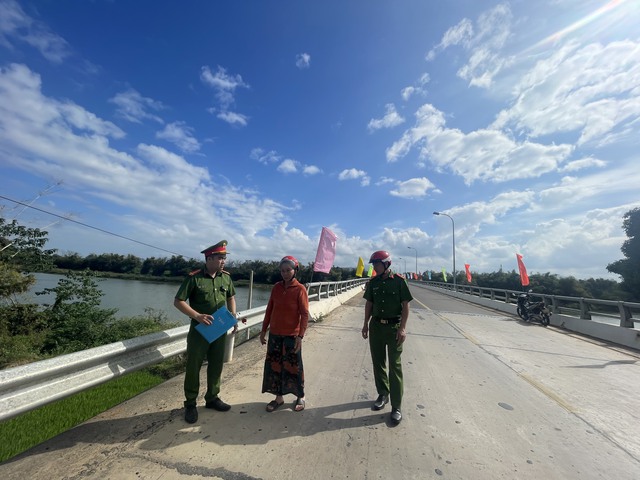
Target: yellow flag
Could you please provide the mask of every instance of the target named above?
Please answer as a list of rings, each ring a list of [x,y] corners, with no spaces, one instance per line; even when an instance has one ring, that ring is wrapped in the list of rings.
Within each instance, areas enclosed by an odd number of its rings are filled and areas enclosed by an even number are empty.
[[[362,277],[364,270],[364,263],[362,257],[359,257],[356,270],[355,276],[358,277]]]

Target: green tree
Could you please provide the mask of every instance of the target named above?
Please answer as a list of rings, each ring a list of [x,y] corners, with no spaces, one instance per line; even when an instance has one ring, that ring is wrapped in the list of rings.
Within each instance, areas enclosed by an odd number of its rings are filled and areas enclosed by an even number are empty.
[[[63,255],[58,254],[54,255],[53,259],[54,263],[57,268],[72,270],[82,270],[88,268],[84,257],[79,254],[75,252],[70,252]]]
[[[168,259],[162,258],[151,257],[144,260],[142,264],[141,270],[141,274],[146,275],[159,276],[163,276],[166,268],[165,266]]]
[[[52,256],[55,250],[45,250],[44,247],[47,241],[47,232],[36,228],[30,228],[20,225],[15,219],[10,222],[0,216],[0,298],[6,300],[17,294],[24,293],[36,281],[29,272],[45,270],[53,265]]]
[[[47,231],[22,226],[16,220],[8,221],[0,216],[0,368],[13,364],[35,359],[46,328],[46,316],[33,304],[21,304],[18,299],[19,295],[27,291],[35,282],[35,278],[30,272],[47,269],[51,266],[53,250],[46,250]]]
[[[621,288],[626,292],[629,300],[640,300],[640,208],[636,208],[625,213],[622,226],[628,238],[622,245],[621,250],[625,258],[611,263],[607,266],[607,271],[620,275],[622,278]]]
[[[39,271],[48,268],[52,265],[52,256],[55,250],[45,250],[44,247],[48,240],[46,231],[35,228],[27,227],[20,225],[15,219],[8,223],[4,218],[0,217],[0,261],[12,265],[18,269],[24,271]]]
[[[42,348],[42,353],[66,353],[86,349],[103,344],[109,324],[113,322],[117,309],[101,309],[100,304],[103,293],[99,288],[95,279],[95,273],[89,270],[77,272],[69,271],[64,278],[59,280],[58,285],[52,288],[47,288],[40,292],[36,292],[37,295],[54,294],[56,299],[54,305],[48,305],[48,324],[49,330]]]
[[[184,276],[193,270],[191,263],[186,260],[181,256],[177,256],[173,255],[165,264],[165,271],[164,273],[168,276]]]

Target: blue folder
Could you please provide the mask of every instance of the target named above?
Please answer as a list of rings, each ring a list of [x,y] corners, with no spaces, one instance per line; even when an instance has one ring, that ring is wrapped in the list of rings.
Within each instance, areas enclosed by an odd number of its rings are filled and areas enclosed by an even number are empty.
[[[205,325],[200,323],[196,326],[196,330],[210,343],[211,343],[227,332],[227,331],[235,326],[237,321],[233,314],[232,314],[224,305],[212,314],[213,318],[211,325]]]

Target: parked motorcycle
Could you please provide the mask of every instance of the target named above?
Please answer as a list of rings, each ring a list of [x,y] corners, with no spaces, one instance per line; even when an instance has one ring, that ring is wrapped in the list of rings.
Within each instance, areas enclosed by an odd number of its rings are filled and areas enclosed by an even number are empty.
[[[517,313],[524,321],[531,322],[533,321],[538,322],[545,327],[549,325],[551,315],[550,311],[543,301],[533,302],[530,296],[531,291],[517,295]]]

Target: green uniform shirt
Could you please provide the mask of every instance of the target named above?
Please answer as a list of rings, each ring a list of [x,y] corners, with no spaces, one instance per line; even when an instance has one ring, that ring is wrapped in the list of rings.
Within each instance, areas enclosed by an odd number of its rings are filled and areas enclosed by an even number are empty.
[[[184,279],[176,295],[177,299],[189,302],[189,305],[197,312],[205,314],[211,314],[226,304],[227,299],[235,296],[235,289],[230,275],[226,272],[218,272],[213,279],[204,269],[194,272]]]
[[[385,318],[399,317],[402,312],[402,302],[409,301],[413,299],[405,279],[396,274],[392,273],[386,278],[379,276],[374,277],[367,283],[363,297],[373,303],[372,317]]]

